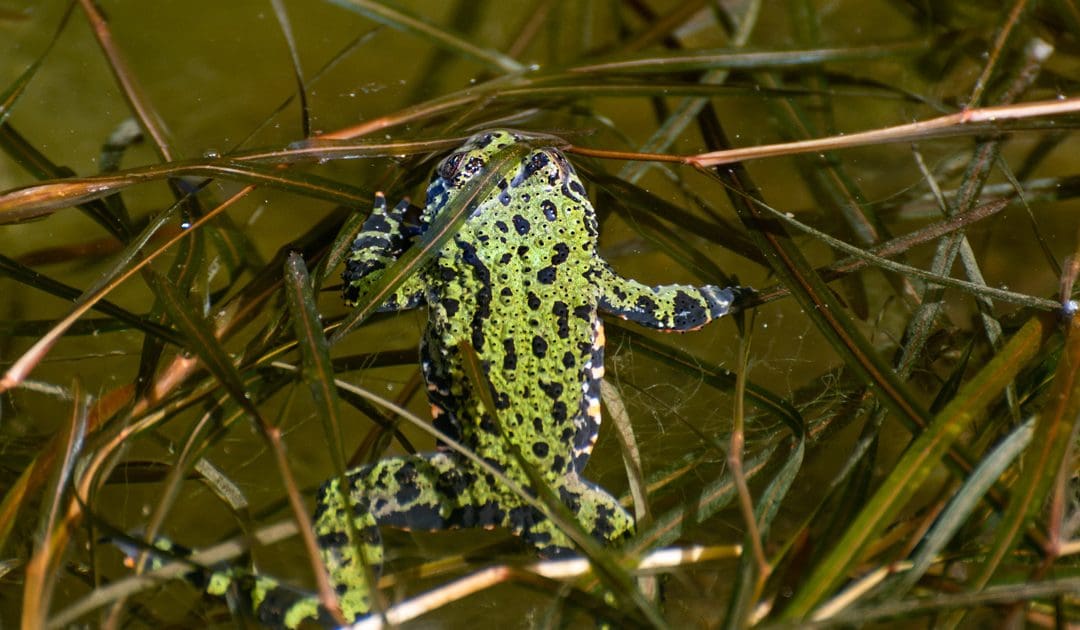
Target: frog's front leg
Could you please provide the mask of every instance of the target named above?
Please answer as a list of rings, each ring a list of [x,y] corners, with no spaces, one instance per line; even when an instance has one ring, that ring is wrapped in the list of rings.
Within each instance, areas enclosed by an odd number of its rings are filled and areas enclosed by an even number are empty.
[[[672,285],[651,286],[619,276],[607,263],[601,261],[593,271],[591,281],[600,289],[600,310],[647,327],[663,330],[684,332],[698,329],[714,319],[729,313],[739,288],[721,288],[710,285],[697,286],[676,284]]]
[[[346,303],[352,305],[383,272],[398,259],[411,244],[419,230],[405,228],[404,219],[409,203],[404,199],[393,208],[388,210],[386,198],[382,193],[376,193],[372,212],[365,221],[352,245],[342,277],[345,283],[344,296]],[[382,312],[412,309],[423,303],[424,293],[419,274],[413,274],[378,308]]]

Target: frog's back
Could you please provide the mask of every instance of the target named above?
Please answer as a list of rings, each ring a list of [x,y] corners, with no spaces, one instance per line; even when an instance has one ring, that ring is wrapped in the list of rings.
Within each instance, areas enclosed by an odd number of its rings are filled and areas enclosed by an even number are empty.
[[[433,391],[437,426],[491,460],[506,452],[507,441],[517,446],[520,453],[546,476],[557,479],[578,468],[594,440],[599,416],[598,384],[603,372],[602,329],[597,313],[599,293],[592,279],[595,268],[597,229],[594,211],[577,176],[560,151],[545,148],[532,151],[517,169],[488,196],[426,270],[430,322],[424,348],[424,370]],[[493,131],[470,142],[444,162],[459,169],[481,169],[502,147],[518,141],[511,132]],[[487,414],[467,378],[458,347],[466,341],[477,354],[493,389],[498,423]],[[437,191],[453,189],[455,171],[440,167],[430,188]]]
[[[313,525],[321,557],[345,618],[353,621],[371,612],[375,599],[370,580],[383,561],[380,526],[430,531],[461,527],[505,527],[533,546],[542,557],[558,557],[572,553],[575,545],[564,529],[516,488],[530,481],[516,464],[519,456],[527,459],[587,533],[610,545],[621,544],[634,530],[634,520],[615,497],[579,474],[596,438],[600,417],[599,384],[603,374],[603,328],[597,310],[658,330],[690,331],[728,313],[741,288],[682,285],[649,286],[617,275],[597,254],[597,222],[580,180],[559,150],[542,147],[529,153],[507,179],[485,189],[476,210],[444,248],[385,299],[380,310],[400,311],[428,304],[429,321],[422,346],[422,363],[438,427],[517,482],[512,485],[453,450],[388,457],[333,477],[320,488]],[[408,202],[389,208],[380,194],[355,240],[343,275],[347,302],[359,301],[471,178],[484,171],[501,150],[526,141],[511,131],[481,132],[440,163],[430,185],[421,227],[407,224]],[[315,596],[304,596],[268,577],[257,577],[249,586],[255,616],[264,623],[293,628],[308,618],[336,626]],[[477,353],[493,392],[494,416],[473,391],[481,383],[464,368],[467,346]],[[216,594],[234,586],[232,574],[216,576],[207,591]]]

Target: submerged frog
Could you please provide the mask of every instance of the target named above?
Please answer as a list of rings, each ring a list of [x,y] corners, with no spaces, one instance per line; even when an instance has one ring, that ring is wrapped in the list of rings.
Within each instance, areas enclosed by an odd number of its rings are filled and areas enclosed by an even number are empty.
[[[600,427],[600,383],[604,373],[604,330],[600,311],[658,330],[690,332],[728,313],[740,289],[682,285],[650,286],[618,276],[597,252],[598,227],[595,212],[574,169],[559,150],[549,147],[532,149],[509,176],[480,197],[478,205],[451,240],[384,302],[382,311],[399,311],[427,305],[428,321],[419,352],[436,427],[526,488],[531,484],[520,463],[531,466],[577,518],[584,530],[604,542],[617,545],[633,532],[634,521],[613,496],[581,476]],[[372,593],[363,567],[380,567],[383,555],[378,526],[430,531],[454,528],[505,527],[535,547],[540,556],[550,558],[572,553],[573,544],[547,517],[460,454],[441,446],[436,452],[388,458],[347,472],[346,478],[329,480],[319,492],[314,524],[322,555],[346,618],[365,616],[372,608]],[[393,263],[460,190],[502,150],[527,139],[511,130],[492,130],[477,134],[440,163],[432,176],[418,230],[404,226],[405,202],[389,209],[381,194],[355,241],[344,273],[346,301],[355,302],[362,287]],[[306,618],[326,617],[311,597],[299,599],[277,587],[256,594],[256,613],[261,621],[293,627]],[[492,418],[465,370],[462,342],[472,347],[491,385],[497,417]],[[349,530],[359,533],[362,540],[350,540]]]

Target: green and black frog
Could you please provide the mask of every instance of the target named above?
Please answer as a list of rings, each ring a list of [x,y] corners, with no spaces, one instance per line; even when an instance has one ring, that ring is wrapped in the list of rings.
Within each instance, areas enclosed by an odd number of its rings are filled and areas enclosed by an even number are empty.
[[[478,204],[452,239],[387,299],[380,310],[396,312],[426,305],[428,317],[419,353],[436,428],[526,488],[531,484],[521,465],[531,466],[576,517],[584,530],[602,541],[616,546],[633,532],[634,520],[614,497],[582,475],[601,423],[600,383],[604,373],[604,330],[602,312],[662,331],[692,331],[729,312],[741,289],[683,285],[649,286],[619,276],[597,252],[598,222],[583,185],[563,153],[552,147],[531,149],[509,175],[481,194]],[[574,552],[572,542],[542,513],[457,452],[443,447],[433,452],[382,459],[327,482],[318,493],[314,525],[323,558],[347,619],[362,617],[372,609],[372,593],[364,568],[381,566],[383,551],[379,526],[429,531],[457,528],[504,527],[534,546],[541,557],[554,558]],[[405,225],[406,203],[390,208],[381,194],[354,243],[344,273],[346,301],[354,302],[363,285],[391,265],[472,178],[477,177],[500,151],[527,139],[512,130],[492,130],[478,133],[440,162],[432,177],[418,227]],[[309,618],[328,619],[312,597],[299,598],[262,580],[253,601],[257,617],[265,623],[292,627]],[[472,348],[490,383],[497,417],[493,418],[466,372],[463,344]]]

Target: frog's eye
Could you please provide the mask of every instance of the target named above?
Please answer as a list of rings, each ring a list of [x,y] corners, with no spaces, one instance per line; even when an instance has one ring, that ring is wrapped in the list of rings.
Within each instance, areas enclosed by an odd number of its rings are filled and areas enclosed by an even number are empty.
[[[465,153],[456,153],[447,157],[438,167],[438,175],[444,179],[451,180],[455,177],[465,156]]]

